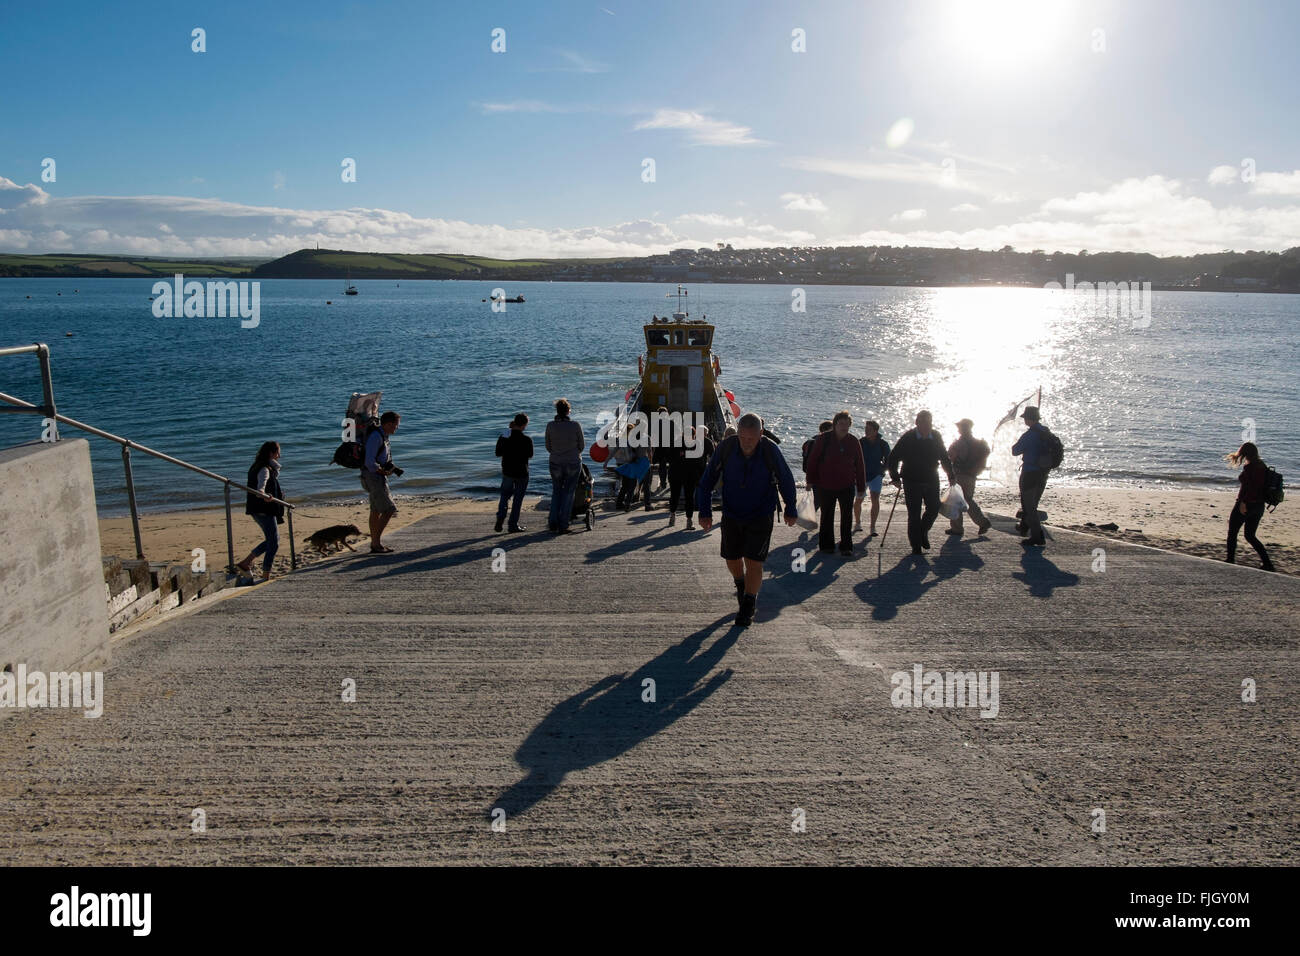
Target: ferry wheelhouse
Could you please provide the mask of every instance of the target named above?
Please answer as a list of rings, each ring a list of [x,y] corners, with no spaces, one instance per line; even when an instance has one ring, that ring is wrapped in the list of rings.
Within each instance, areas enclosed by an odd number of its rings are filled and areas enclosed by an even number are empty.
[[[626,393],[626,413],[639,411],[648,414],[662,408],[670,412],[701,413],[714,441],[719,441],[728,427],[735,427],[740,411],[733,393],[725,389],[720,382],[722,371],[720,359],[713,349],[715,328],[704,316],[694,320],[683,307],[682,301],[689,293],[679,285],[676,292],[677,308],[670,316],[652,316],[651,322],[643,326],[645,352],[638,356],[639,383]]]

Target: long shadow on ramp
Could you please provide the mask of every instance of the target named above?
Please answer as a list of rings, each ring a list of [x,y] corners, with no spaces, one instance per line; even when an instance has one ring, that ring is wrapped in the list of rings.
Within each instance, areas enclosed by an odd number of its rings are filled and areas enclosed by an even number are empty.
[[[1071,572],[1063,571],[1047,558],[1042,548],[1027,547],[1021,559],[1022,572],[1017,572],[1012,576],[1029,586],[1031,596],[1043,598],[1051,598],[1054,588],[1074,586],[1080,582],[1079,576]]]
[[[985,563],[966,542],[950,535],[941,547],[933,563],[924,555],[907,554],[900,559],[896,565],[878,577],[868,577],[853,588],[862,601],[872,606],[872,619],[880,621],[891,620],[896,617],[901,606],[920,600],[929,590],[965,571],[979,571]],[[932,572],[934,577],[927,577],[927,572]]]
[[[730,668],[704,680],[739,637],[740,629],[732,627],[715,640],[706,650],[701,650],[706,639],[733,618],[729,614],[694,633],[629,674],[611,674],[556,706],[528,736],[514,755],[519,765],[529,770],[528,775],[503,793],[486,812],[501,808],[511,817],[521,814],[553,793],[569,772],[611,760],[658,733],[695,708],[732,676]],[[655,701],[643,700],[649,691],[642,681],[654,680]]]

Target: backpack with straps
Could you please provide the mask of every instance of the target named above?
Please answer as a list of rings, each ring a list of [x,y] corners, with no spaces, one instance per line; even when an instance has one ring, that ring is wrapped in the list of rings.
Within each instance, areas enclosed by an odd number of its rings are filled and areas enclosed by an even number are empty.
[[[1271,467],[1265,466],[1266,472],[1265,486],[1263,494],[1264,501],[1270,511],[1274,511],[1278,505],[1282,503],[1284,499],[1283,476]]]
[[[356,440],[343,442],[335,450],[332,457],[332,463],[353,469],[362,469],[365,461],[365,446],[371,434],[381,426],[378,418],[372,418],[364,424],[360,437]]]
[[[1063,462],[1064,450],[1061,440],[1053,433],[1044,426],[1040,426],[1044,434],[1040,436],[1047,449],[1040,455],[1039,467],[1044,470],[1049,470],[1059,468]]]
[[[718,449],[718,456],[719,462],[714,473],[714,483],[724,473],[727,461],[739,446],[739,437],[731,436],[722,441]],[[777,469],[770,440],[760,437],[759,446],[769,472],[771,487],[779,492],[779,485]]]

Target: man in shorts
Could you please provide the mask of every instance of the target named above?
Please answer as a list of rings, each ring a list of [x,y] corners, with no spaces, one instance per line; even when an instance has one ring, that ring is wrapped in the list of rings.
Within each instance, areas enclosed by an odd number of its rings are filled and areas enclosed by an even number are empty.
[[[712,491],[720,482],[723,498],[721,528],[721,554],[734,580],[739,608],[735,623],[743,628],[752,623],[773,527],[778,493],[785,504],[784,518],[787,525],[793,527],[796,521],[796,493],[793,475],[778,448],[762,434],[762,420],[749,412],[740,418],[736,436],[724,439],[714,453],[697,489],[697,506],[700,528],[707,532],[712,526]]]
[[[370,508],[369,527],[372,553],[390,553],[394,550],[381,544],[382,533],[397,509],[388,487],[388,475],[399,473],[392,462],[388,439],[398,428],[400,417],[396,412],[388,411],[380,417],[380,427],[371,429],[365,444],[365,458],[361,471],[361,484],[369,496]]]

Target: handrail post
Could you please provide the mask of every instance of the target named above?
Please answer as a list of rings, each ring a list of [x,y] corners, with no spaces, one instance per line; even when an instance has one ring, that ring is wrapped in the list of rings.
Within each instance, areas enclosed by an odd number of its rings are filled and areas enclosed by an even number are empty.
[[[296,559],[296,552],[294,542],[293,522],[292,518],[293,508],[287,506],[286,511],[290,553],[291,559],[291,570],[296,570],[297,566]]]
[[[38,347],[37,354],[41,370],[43,394],[46,415],[52,419],[57,419],[57,410],[54,398],[51,366],[48,346],[37,342]]]
[[[226,529],[229,562],[227,569],[230,574],[236,573],[234,558],[230,483],[227,481],[224,486]]]
[[[137,503],[133,479],[133,474],[130,456],[130,443],[122,445],[122,456],[126,480],[131,520],[137,559],[142,560],[144,559]]]

